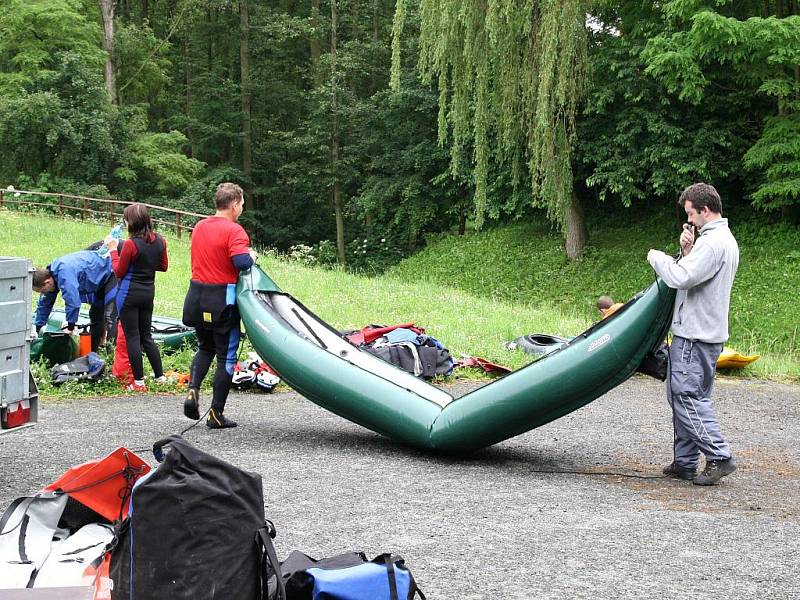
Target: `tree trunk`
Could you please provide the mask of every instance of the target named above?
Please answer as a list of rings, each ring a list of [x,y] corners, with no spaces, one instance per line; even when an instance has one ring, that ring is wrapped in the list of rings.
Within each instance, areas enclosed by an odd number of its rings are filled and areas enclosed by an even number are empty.
[[[587,233],[584,215],[580,202],[574,191],[573,191],[570,204],[567,210],[566,221],[566,234],[565,251],[569,260],[575,260],[579,258],[585,248],[587,239]]]
[[[251,117],[251,94],[249,76],[249,64],[250,60],[249,51],[249,9],[247,0],[240,0],[240,83],[242,118],[242,170],[249,180],[252,173],[252,140]],[[252,194],[248,193],[245,196],[245,206],[247,210],[252,210],[254,206]]]
[[[192,82],[190,62],[189,63],[191,36],[189,32],[187,31],[183,40],[183,50],[185,82],[185,108],[184,113],[189,123],[186,128],[185,132],[189,145],[189,157],[195,157],[196,155],[193,136],[193,132],[191,124],[192,104],[192,98],[191,94],[192,88]]]
[[[312,31],[309,43],[310,49],[311,65],[315,89],[319,88],[322,83],[321,74],[319,67],[319,61],[321,54],[321,47],[319,35],[320,0],[312,0],[311,5],[311,27]]]
[[[379,40],[379,10],[380,0],[373,0],[372,13],[372,60],[370,80],[369,94],[370,98],[376,91],[377,87],[377,74],[379,66],[377,63],[377,51]]]
[[[106,87],[110,101],[114,104],[118,104],[115,75],[113,60],[114,34],[114,15],[116,0],[98,0],[101,14],[103,33],[102,47],[107,53],[107,58],[104,70],[104,75]]]
[[[411,254],[417,250],[419,237],[419,230],[415,227],[409,231],[408,244],[408,250]]]
[[[461,197],[461,208],[459,212],[458,227],[458,235],[461,236],[465,235],[468,216],[469,211],[469,207],[472,203],[469,202],[469,198],[470,194],[469,189],[465,186],[461,186],[460,199]]]
[[[339,130],[338,107],[337,41],[338,11],[336,0],[331,0],[331,53],[332,65],[331,72],[332,94],[332,115],[333,119],[332,148],[331,153],[332,157],[333,187],[333,199],[336,225],[337,253],[340,264],[344,265],[346,261],[343,213],[341,197],[341,188],[338,176],[339,148]]]

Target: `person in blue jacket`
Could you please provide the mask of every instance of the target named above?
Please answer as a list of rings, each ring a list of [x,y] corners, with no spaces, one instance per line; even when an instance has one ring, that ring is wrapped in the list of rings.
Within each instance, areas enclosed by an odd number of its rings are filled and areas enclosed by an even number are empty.
[[[40,294],[34,321],[37,332],[44,328],[60,291],[65,304],[67,331],[72,334],[78,320],[81,304],[90,304],[90,326],[92,351],[96,352],[106,333],[105,312],[106,305],[114,300],[116,295],[116,280],[113,272],[110,258],[101,256],[95,251],[84,250],[57,258],[45,268],[37,268],[33,274],[33,290]]]

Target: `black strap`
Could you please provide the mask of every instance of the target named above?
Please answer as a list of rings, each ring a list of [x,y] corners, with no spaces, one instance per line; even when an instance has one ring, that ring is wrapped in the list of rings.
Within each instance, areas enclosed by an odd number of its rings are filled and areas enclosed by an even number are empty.
[[[390,554],[384,554],[387,571],[389,582],[390,600],[399,600],[398,595],[396,577],[394,566],[394,562]]]
[[[390,585],[390,590],[391,600],[399,600],[396,581],[395,564],[408,573],[409,579],[409,594],[407,600],[412,600],[417,594],[423,600],[427,600],[425,595],[417,585],[412,573],[405,565],[404,559],[400,556],[392,557],[390,553],[384,553],[374,558],[372,562],[386,564]]]
[[[179,325],[175,324],[162,327],[158,327],[157,325],[153,324],[151,327],[151,333],[162,334],[182,333],[191,331],[193,329],[184,325]]]
[[[181,435],[173,434],[154,443],[152,449],[154,457],[159,463],[164,461],[164,456],[163,447],[167,445],[172,444],[175,442],[185,442]]]
[[[282,576],[280,564],[272,540],[275,535],[275,528],[271,521],[266,521],[265,526],[257,530],[255,541],[259,550],[261,566],[261,600],[274,600],[270,595],[269,584],[270,575],[267,566],[268,562],[270,563],[276,580],[275,600],[286,600],[286,592]]]
[[[308,332],[315,338],[318,343],[323,349],[327,350],[328,347],[315,331],[311,328],[303,317],[295,307],[291,309],[297,319],[301,322]]]
[[[25,501],[34,499],[31,497],[21,497],[14,500],[0,518],[0,535],[8,534],[16,530],[21,523],[21,518],[19,523],[13,528],[7,532],[3,530],[18,506]]]
[[[417,594],[423,600],[427,600],[425,595],[422,591],[417,585],[415,580],[409,570],[409,578],[410,576],[412,590],[411,599]]]

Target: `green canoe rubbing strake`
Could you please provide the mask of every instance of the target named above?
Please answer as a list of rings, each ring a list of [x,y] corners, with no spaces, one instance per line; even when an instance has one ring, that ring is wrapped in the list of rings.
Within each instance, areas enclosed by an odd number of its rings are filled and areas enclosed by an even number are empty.
[[[667,335],[675,294],[659,279],[614,314],[571,340],[568,344],[544,358],[458,398],[355,347],[291,296],[283,292],[258,265],[240,275],[237,287],[237,300],[247,334],[258,354],[295,390],[321,407],[383,435],[414,446],[449,453],[464,453],[477,450],[536,428],[584,406],[629,378],[636,370],[646,353],[659,345]]]

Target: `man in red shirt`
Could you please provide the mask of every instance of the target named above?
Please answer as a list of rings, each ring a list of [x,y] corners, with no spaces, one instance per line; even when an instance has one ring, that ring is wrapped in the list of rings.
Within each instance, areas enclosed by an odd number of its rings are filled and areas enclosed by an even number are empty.
[[[191,234],[191,280],[183,310],[183,323],[196,329],[199,347],[191,365],[189,391],[184,404],[184,414],[191,419],[199,419],[199,389],[216,355],[217,365],[213,385],[213,395],[206,425],[213,429],[234,427],[238,424],[222,415],[230,387],[240,339],[240,317],[236,303],[235,290],[239,272],[248,269],[253,265],[256,255],[251,249],[248,235],[237,222],[244,209],[243,189],[234,183],[221,183],[217,188],[215,197],[216,214],[199,221]]]

